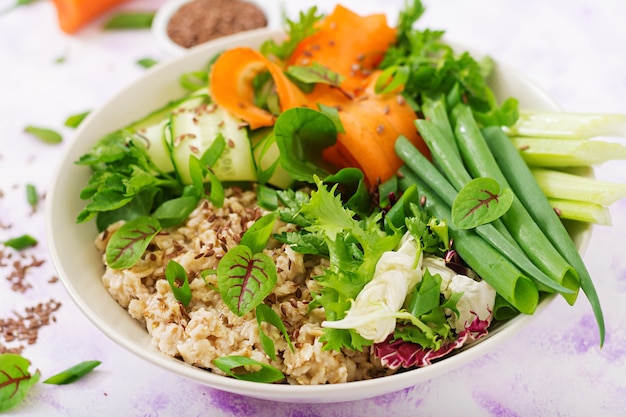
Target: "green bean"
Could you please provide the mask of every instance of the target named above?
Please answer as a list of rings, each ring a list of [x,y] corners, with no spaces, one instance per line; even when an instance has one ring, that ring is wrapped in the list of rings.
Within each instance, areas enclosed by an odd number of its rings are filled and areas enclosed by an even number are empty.
[[[580,283],[577,271],[564,259],[534,220],[516,195],[508,211],[501,217],[504,224],[531,260],[544,272],[562,285],[575,291],[573,294],[562,294],[567,302],[571,304],[575,302]],[[510,187],[507,181],[495,160],[476,123],[469,107],[462,105],[455,108],[456,124],[454,131],[457,143],[465,164],[473,177],[490,177],[499,182],[502,188]]]
[[[416,184],[420,199],[424,198],[424,208],[429,214],[447,222],[450,235],[454,242],[454,248],[471,269],[494,288],[496,292],[523,314],[533,314],[538,304],[538,289],[532,280],[526,276],[512,263],[473,231],[455,228],[451,223],[449,213],[446,205],[431,188],[426,185],[416,174],[405,166],[400,169],[402,176],[399,181],[400,188],[404,189]]]
[[[545,230],[546,234],[559,251],[576,270],[580,279],[580,284],[590,303],[598,324],[600,333],[600,343],[603,344],[605,335],[605,328],[604,319],[598,296],[588,271],[573,241],[562,223],[550,205],[547,199],[534,179],[530,170],[502,130],[498,128],[489,128],[484,130],[484,137],[491,151],[512,188],[541,228]]]
[[[431,163],[406,138],[401,136],[396,142],[395,147],[397,155],[404,161],[406,167],[437,193],[445,206],[445,214],[450,218],[450,208],[457,193],[455,189]],[[475,232],[524,272],[541,284],[540,289],[547,291],[557,291],[564,294],[573,294],[572,290],[561,285],[549,277],[538,268],[518,246],[514,245],[508,240],[491,224],[485,224],[475,228]],[[405,170],[399,171],[404,174]]]

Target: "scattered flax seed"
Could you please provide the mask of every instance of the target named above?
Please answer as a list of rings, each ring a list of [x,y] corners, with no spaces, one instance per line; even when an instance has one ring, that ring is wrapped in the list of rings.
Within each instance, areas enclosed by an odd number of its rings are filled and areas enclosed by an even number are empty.
[[[189,146],[190,151],[194,154],[199,154],[200,152],[199,148],[195,146]]]
[[[250,125],[246,122],[243,122],[238,124],[238,128],[239,130],[244,129],[248,126]]]
[[[405,99],[400,95],[398,95],[397,98],[397,103],[400,105],[404,105],[405,103]]]
[[[229,137],[228,141],[228,145],[230,148],[234,148],[235,146],[235,142],[231,139]]]
[[[20,259],[14,260],[11,265],[12,269],[6,277],[6,278],[11,284],[11,288],[13,291],[23,293],[33,287],[27,280],[27,274],[31,268],[40,267],[46,261],[38,259],[34,256],[28,258],[24,255],[21,255]],[[3,264],[5,266],[9,265]]]
[[[385,129],[384,125],[380,124],[376,127],[376,131],[377,133],[382,135],[384,133]]]
[[[59,278],[56,276],[52,276],[47,282],[51,284],[55,283],[59,281]]]
[[[425,206],[426,202],[426,198],[423,194],[420,199],[420,206],[423,207]]]
[[[522,151],[528,150],[531,147],[528,145],[523,145],[519,147],[519,150]]]
[[[557,215],[557,216],[561,217],[562,213],[562,211],[557,207],[555,207],[553,208],[555,212]]]
[[[44,326],[48,325],[57,320],[52,314],[58,310],[61,306],[61,302],[51,299],[44,303],[39,303],[34,306],[25,308],[24,312],[20,313],[14,311],[12,317],[0,318],[0,353],[21,353],[25,347],[24,342],[29,345],[35,344],[37,342],[39,330]],[[9,346],[6,344],[19,344],[16,346]]]
[[[390,107],[389,105],[385,105],[383,109],[383,113],[384,115],[388,115],[390,112]]]

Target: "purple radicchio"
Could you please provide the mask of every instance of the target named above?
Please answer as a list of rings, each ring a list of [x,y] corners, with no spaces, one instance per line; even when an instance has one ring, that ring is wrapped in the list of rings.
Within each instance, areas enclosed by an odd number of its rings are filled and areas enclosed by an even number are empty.
[[[444,341],[439,349],[424,349],[419,344],[399,339],[393,341],[393,335],[389,336],[384,342],[374,344],[374,355],[381,360],[382,365],[391,369],[418,367],[429,365],[435,360],[443,357],[467,343],[475,341],[488,334],[488,328],[491,322],[493,314],[491,314],[485,320],[481,320],[476,313],[471,312],[475,317],[474,321],[458,334],[455,340]]]

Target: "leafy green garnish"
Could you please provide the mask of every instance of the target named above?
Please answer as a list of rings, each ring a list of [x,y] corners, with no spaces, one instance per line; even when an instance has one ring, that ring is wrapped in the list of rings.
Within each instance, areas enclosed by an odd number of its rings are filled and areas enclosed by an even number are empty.
[[[219,263],[217,271],[218,279],[218,289],[224,302],[234,314],[241,316],[257,307],[273,289],[277,280],[276,266],[271,257],[261,252],[268,242],[276,217],[276,213],[270,213],[256,221],[254,225],[243,234],[240,244],[228,250]]]
[[[104,25],[104,29],[108,30],[129,29],[148,29],[151,27],[155,12],[124,12],[111,16]]]
[[[43,142],[49,144],[57,144],[62,142],[63,138],[61,134],[51,129],[29,125],[30,126],[25,127],[24,131],[34,136],[39,139]]]
[[[157,64],[159,62],[158,61],[152,58],[144,58],[137,60],[136,64],[144,68],[149,68]]]
[[[334,144],[336,140],[337,131],[334,122],[325,114],[309,108],[292,108],[284,112],[277,118],[274,129],[277,144],[280,150],[280,163],[288,171],[292,178],[296,180],[310,182],[313,175],[324,177],[334,170],[324,160],[322,154],[323,149]]]
[[[316,84],[326,84],[335,87],[339,87],[344,78],[341,74],[332,71],[326,67],[314,61],[311,65],[303,66],[292,65],[287,68],[286,73],[290,78],[300,84],[308,85],[312,87]]]
[[[88,111],[73,115],[72,115],[67,118],[64,123],[65,126],[73,128],[77,128],[82,122],[85,118],[85,117],[91,112]]]
[[[270,365],[265,364],[244,356],[223,356],[213,360],[213,364],[228,375],[237,379],[255,382],[271,383],[279,381],[285,378],[284,374],[276,368]],[[249,367],[258,368],[257,370],[251,371],[244,369]]]
[[[39,200],[39,195],[38,195],[36,187],[32,184],[27,184],[26,187],[26,194],[28,203],[34,211],[36,210]]]
[[[111,237],[106,248],[105,254],[107,263],[111,268],[118,269],[127,268],[134,265],[144,252],[152,239],[162,229],[159,221],[153,218],[144,216],[130,221],[121,226]]]
[[[192,296],[187,273],[183,266],[171,259],[167,263],[165,274],[168,282],[176,299],[186,307],[191,300]]]
[[[272,55],[282,60],[290,56],[301,41],[306,38],[314,34],[317,30],[316,24],[325,16],[318,14],[317,6],[313,6],[306,11],[300,11],[298,20],[294,20],[286,19],[287,28],[286,29],[286,41],[279,43],[272,39],[266,41],[261,45],[260,50],[264,55],[268,56]]]
[[[455,226],[462,229],[470,229],[490,222],[500,217],[507,212],[513,202],[514,196],[510,188],[501,189],[500,185],[496,180],[486,177],[480,177],[470,181],[461,189],[453,202],[451,213],[452,220]]]
[[[276,360],[275,347],[273,340],[263,332],[261,324],[264,322],[271,324],[281,332],[285,338],[291,351],[294,352],[294,348],[289,337],[286,327],[276,312],[270,307],[262,303],[256,307],[255,313],[259,329],[259,334],[262,346],[264,351],[272,360]]]
[[[20,355],[9,353],[0,354],[0,412],[6,411],[12,408],[21,402],[26,396],[31,388],[40,378],[40,373],[37,369],[34,373],[29,372],[30,362]]]
[[[95,368],[101,364],[101,361],[91,360],[89,361],[84,361],[63,371],[44,380],[43,383],[49,384],[60,385],[68,384],[72,383],[81,378],[89,373]]]
[[[36,246],[38,242],[35,238],[27,234],[25,234],[20,236],[6,240],[6,241],[2,242],[4,246],[12,248],[16,250],[22,250],[31,247]]]

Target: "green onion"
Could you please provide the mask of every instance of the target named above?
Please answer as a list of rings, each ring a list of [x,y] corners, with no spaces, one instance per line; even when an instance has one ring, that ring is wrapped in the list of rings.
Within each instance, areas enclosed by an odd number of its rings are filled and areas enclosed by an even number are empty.
[[[125,12],[114,15],[105,23],[104,28],[106,30],[131,29],[148,29],[151,27],[155,12]]]
[[[576,247],[564,226],[557,216],[534,179],[531,172],[507,137],[501,129],[495,128],[489,128],[484,131],[485,140],[512,188],[519,198],[529,210],[533,217],[559,251],[573,266],[579,275],[581,286],[591,305],[599,327],[601,346],[604,342],[605,334],[604,319],[598,296],[588,271]]]
[[[24,234],[24,235],[14,238],[9,239],[3,242],[3,246],[10,247],[16,250],[22,250],[31,247],[36,246],[38,242],[35,238],[28,234]]]
[[[33,210],[35,210],[37,206],[39,198],[37,191],[34,185],[32,184],[27,184],[26,187],[26,192],[28,204],[30,205]]]
[[[52,376],[42,382],[47,384],[62,385],[69,384],[81,378],[92,371],[95,368],[102,363],[99,361],[92,360],[90,361],[85,361],[71,367],[64,371]]]
[[[149,68],[157,64],[159,62],[151,58],[141,58],[143,59],[139,59],[136,63],[140,66],[145,68]]]
[[[71,128],[77,128],[85,118],[85,117],[91,112],[88,111],[69,116],[65,121],[64,125]]]
[[[57,132],[53,130],[46,128],[39,127],[30,125],[30,126],[25,127],[24,132],[31,134],[39,139],[43,142],[49,144],[56,144],[61,143],[63,139],[61,135]]]

